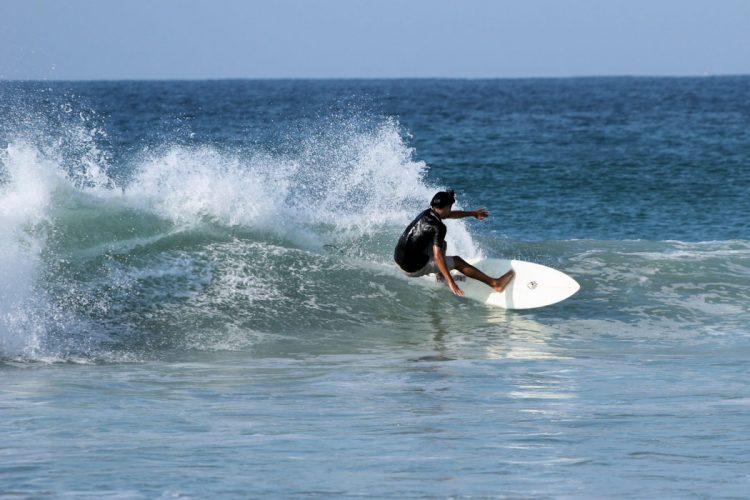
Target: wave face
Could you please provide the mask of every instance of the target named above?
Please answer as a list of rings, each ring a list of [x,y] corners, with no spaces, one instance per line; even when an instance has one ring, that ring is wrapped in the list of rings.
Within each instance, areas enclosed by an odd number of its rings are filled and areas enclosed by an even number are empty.
[[[445,329],[481,328],[493,313],[402,278],[391,264],[393,245],[404,226],[425,206],[436,189],[455,187],[463,207],[487,206],[494,215],[484,223],[449,221],[449,249],[463,256],[515,257],[561,268],[581,281],[584,290],[561,308],[532,313],[559,319],[560,328],[577,334],[607,330],[634,340],[657,334],[685,341],[746,334],[749,317],[750,248],[744,211],[748,178],[740,154],[748,145],[737,139],[732,150],[720,159],[694,141],[711,144],[711,137],[682,137],[679,125],[658,152],[641,136],[654,122],[654,116],[627,108],[616,118],[617,85],[605,80],[577,96],[582,100],[593,91],[601,100],[577,111],[559,107],[541,88],[525,96],[549,100],[544,124],[513,98],[497,102],[508,82],[470,84],[498,114],[476,109],[467,122],[467,108],[446,103],[444,112],[426,112],[455,83],[387,83],[375,88],[387,97],[375,96],[370,83],[360,83],[352,100],[352,83],[237,82],[132,84],[3,84],[0,171],[0,358],[19,360],[115,361],[149,359],[177,351],[240,350],[269,356],[338,348],[368,349],[372,338],[395,338],[434,323],[436,303],[445,311]],[[396,102],[400,116],[371,102],[388,102],[388,94]],[[533,151],[529,147],[540,128],[550,136]],[[726,127],[742,126],[742,119],[728,108]],[[714,204],[719,194],[733,203]]]
[[[269,151],[166,144],[138,155],[129,166],[129,177],[121,182],[106,174],[111,168],[99,154],[93,162],[95,143],[79,144],[77,138],[12,140],[2,153],[3,183],[0,201],[4,237],[2,244],[3,283],[0,346],[5,357],[40,359],[134,359],[165,349],[251,349],[261,338],[280,335],[294,329],[346,330],[377,321],[389,308],[385,303],[372,308],[373,299],[393,296],[383,285],[360,287],[373,273],[397,276],[390,263],[394,241],[403,225],[420,210],[438,187],[425,181],[425,163],[414,160],[395,120],[386,120],[370,131],[357,131],[346,125],[328,137],[305,140],[296,154],[274,154]],[[480,255],[464,224],[453,224],[449,241],[453,249],[470,256]],[[70,149],[85,153],[70,164]]]

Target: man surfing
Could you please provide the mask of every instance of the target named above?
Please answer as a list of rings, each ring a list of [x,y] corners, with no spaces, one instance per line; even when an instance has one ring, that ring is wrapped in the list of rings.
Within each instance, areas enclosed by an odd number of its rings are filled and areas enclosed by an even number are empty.
[[[457,256],[445,256],[446,246],[445,238],[447,229],[441,220],[451,218],[474,217],[479,220],[485,219],[490,214],[483,208],[472,211],[453,211],[452,206],[456,202],[453,190],[439,192],[432,198],[430,208],[423,211],[409,224],[399,239],[394,252],[394,259],[407,276],[414,277],[435,273],[444,279],[453,293],[458,296],[463,296],[463,292],[456,284],[450,272],[454,268],[466,276],[483,282],[498,292],[502,292],[515,275],[512,270],[497,278],[490,277]]]

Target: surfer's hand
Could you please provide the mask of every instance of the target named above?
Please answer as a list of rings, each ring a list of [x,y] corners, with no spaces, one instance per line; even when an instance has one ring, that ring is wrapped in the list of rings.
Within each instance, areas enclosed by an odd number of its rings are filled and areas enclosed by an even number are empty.
[[[454,281],[450,279],[449,286],[452,292],[453,293],[457,296],[462,297],[464,296],[464,292],[457,286]]]
[[[484,208],[481,208],[474,211],[473,214],[474,217],[479,220],[482,220],[489,216],[489,212]]]

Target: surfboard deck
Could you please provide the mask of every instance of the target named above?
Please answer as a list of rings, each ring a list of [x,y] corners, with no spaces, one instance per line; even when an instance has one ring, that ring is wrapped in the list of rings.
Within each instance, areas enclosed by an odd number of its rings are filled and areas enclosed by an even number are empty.
[[[570,297],[580,289],[580,285],[572,278],[564,273],[549,267],[538,264],[517,260],[496,259],[466,259],[469,263],[492,277],[498,277],[512,268],[516,273],[513,279],[503,292],[498,293],[482,282],[467,278],[456,283],[464,292],[464,297],[492,306],[508,309],[528,309],[542,307],[557,303]],[[443,281],[438,281],[434,274],[427,277],[434,282],[447,287]]]

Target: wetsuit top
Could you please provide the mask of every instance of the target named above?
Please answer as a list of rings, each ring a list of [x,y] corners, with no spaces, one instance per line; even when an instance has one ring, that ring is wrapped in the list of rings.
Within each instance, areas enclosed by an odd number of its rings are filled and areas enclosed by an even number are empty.
[[[409,224],[399,239],[394,252],[394,260],[405,272],[414,272],[423,268],[428,262],[432,254],[432,245],[443,246],[447,229],[432,209],[427,209],[421,213]]]

